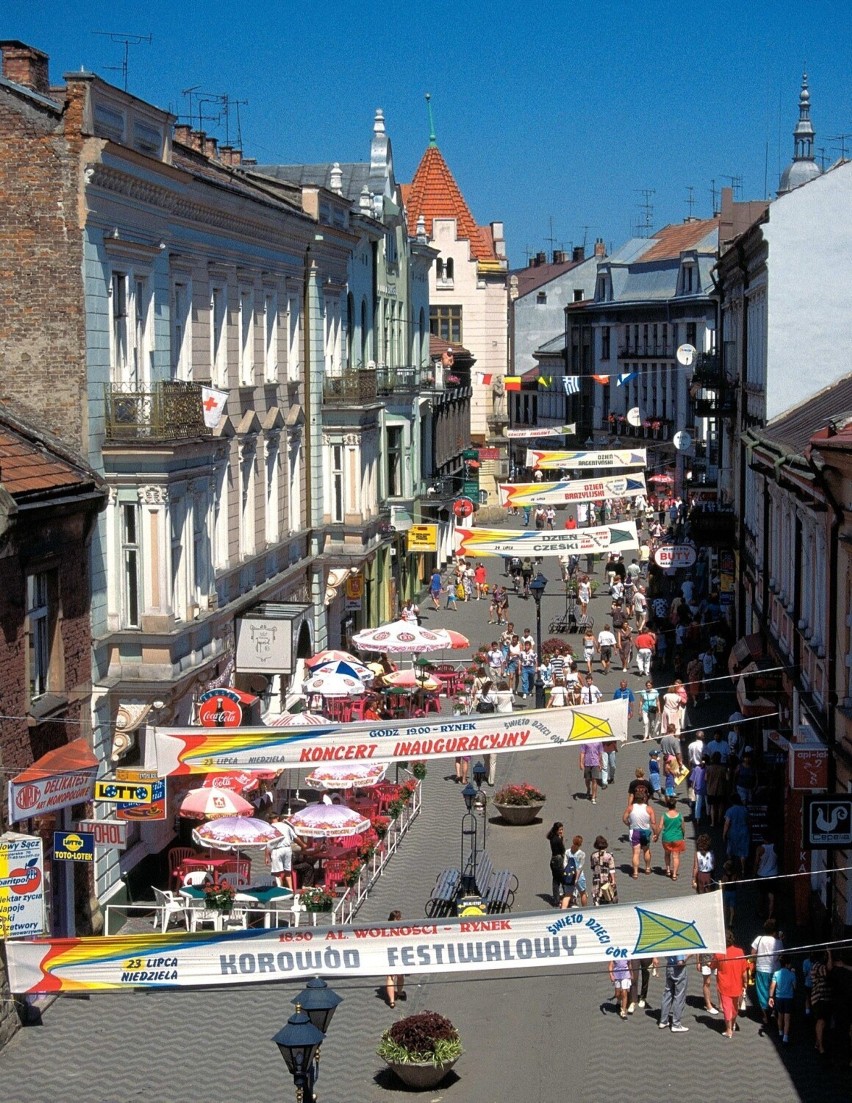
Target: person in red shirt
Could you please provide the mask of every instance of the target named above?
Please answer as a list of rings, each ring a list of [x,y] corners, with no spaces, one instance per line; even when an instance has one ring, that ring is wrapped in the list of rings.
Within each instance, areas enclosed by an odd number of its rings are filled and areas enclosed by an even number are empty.
[[[572,513],[568,518],[564,526],[566,530],[572,530],[572,531],[577,529],[577,523],[576,518]]]
[[[712,965],[717,971],[717,984],[719,999],[725,1022],[724,1037],[729,1038],[733,1037],[736,1023],[739,1002],[746,988],[749,969],[749,961],[743,949],[735,945],[735,936],[729,928],[726,932],[726,950],[724,954],[713,955]]]
[[[636,649],[637,672],[639,676],[648,677],[650,673],[651,663],[656,645],[656,637],[654,633],[648,630],[644,630],[635,636],[633,642]]]

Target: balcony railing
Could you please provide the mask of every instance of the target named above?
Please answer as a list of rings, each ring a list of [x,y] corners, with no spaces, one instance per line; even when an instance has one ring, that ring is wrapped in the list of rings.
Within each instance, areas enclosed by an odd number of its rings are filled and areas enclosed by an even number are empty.
[[[706,353],[700,353],[696,356],[692,380],[695,383],[708,388],[714,388],[721,385],[721,365],[719,356],[715,351]]]
[[[379,365],[376,370],[377,391],[381,395],[387,395],[396,392],[417,392],[421,386],[421,370],[418,366],[393,367]]]
[[[618,355],[620,359],[633,359],[674,358],[676,350],[671,343],[647,343],[631,344],[619,347]]]
[[[377,372],[372,369],[358,369],[345,372],[339,376],[325,376],[323,383],[323,403],[331,405],[340,405],[344,404],[363,405],[376,401],[378,392],[377,387]]]
[[[172,440],[211,435],[212,430],[204,424],[200,383],[164,381],[143,387],[109,384],[105,385],[105,434],[107,440]]]
[[[612,420],[606,419],[602,421],[601,427],[605,432],[616,436],[634,439],[649,439],[668,440],[673,432],[673,424],[669,419],[654,418],[645,423],[638,426],[631,425],[624,417],[615,416]]]

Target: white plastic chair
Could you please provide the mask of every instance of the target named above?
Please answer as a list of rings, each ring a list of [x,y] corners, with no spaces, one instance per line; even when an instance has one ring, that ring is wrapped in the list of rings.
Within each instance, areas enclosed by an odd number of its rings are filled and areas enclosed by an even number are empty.
[[[189,930],[189,920],[188,911],[185,901],[176,897],[170,890],[161,890],[153,887],[153,891],[161,919],[161,933],[165,933],[171,918],[175,916],[182,916],[187,930]],[[157,920],[155,916],[154,924],[156,928]]]
[[[212,881],[211,874],[205,870],[194,870],[186,873],[181,884],[185,887],[200,887]]]

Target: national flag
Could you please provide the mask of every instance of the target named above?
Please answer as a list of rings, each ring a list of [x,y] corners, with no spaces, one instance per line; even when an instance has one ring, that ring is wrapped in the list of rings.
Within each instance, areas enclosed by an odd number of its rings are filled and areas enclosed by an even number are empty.
[[[552,377],[548,377],[543,375],[540,375],[538,380],[539,386],[547,388],[550,387],[552,381]]]
[[[504,382],[506,391],[521,391],[521,376],[504,376]]]
[[[610,378],[609,374],[594,374],[590,377],[598,383],[605,385],[609,383]]]
[[[565,394],[569,396],[580,392],[580,377],[575,375],[565,375],[562,380]]]
[[[620,374],[617,381],[617,386],[623,386],[632,379],[637,376],[638,373],[634,371],[635,372],[624,373]]]
[[[203,415],[205,426],[209,428],[216,428],[219,424],[224,407],[228,397],[228,392],[209,387],[202,386],[201,390]]]

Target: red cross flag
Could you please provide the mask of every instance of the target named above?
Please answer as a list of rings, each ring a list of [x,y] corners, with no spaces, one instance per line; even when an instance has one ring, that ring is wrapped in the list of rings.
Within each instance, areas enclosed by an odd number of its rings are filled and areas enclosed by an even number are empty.
[[[220,421],[223,409],[228,397],[227,392],[209,387],[202,387],[202,406],[205,426],[209,428],[215,428]]]

